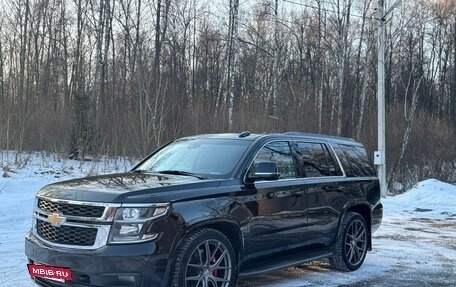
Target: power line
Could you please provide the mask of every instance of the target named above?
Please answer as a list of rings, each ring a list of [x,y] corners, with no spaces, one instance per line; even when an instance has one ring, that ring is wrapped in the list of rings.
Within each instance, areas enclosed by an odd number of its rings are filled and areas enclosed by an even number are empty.
[[[284,2],[288,2],[288,3],[314,9],[319,9],[323,11],[335,13],[338,13],[338,11],[326,8],[314,6],[310,4],[305,3],[297,2],[290,0],[283,0]],[[348,15],[361,18],[367,18],[371,19],[371,17],[360,15],[351,13]],[[323,2],[322,0],[322,3],[329,4],[328,2]]]
[[[366,7],[357,5],[356,6],[353,2],[353,0],[350,4],[351,7],[354,7],[359,9],[363,9]],[[320,0],[321,3],[328,5],[333,5],[336,3],[326,1]],[[313,0],[314,2],[319,0]]]
[[[297,2],[290,0],[281,0],[283,1],[291,4],[298,5],[304,7],[316,9],[319,9],[323,11],[334,13],[338,13],[338,11],[326,8],[314,6],[306,3]],[[350,16],[367,19],[376,19],[373,17],[360,15],[358,14],[349,13]]]

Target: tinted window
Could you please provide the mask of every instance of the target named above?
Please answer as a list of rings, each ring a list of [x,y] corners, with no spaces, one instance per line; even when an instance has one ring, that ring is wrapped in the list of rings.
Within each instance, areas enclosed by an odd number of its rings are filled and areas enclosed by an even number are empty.
[[[333,149],[339,160],[344,170],[346,176],[353,176],[353,174],[351,170],[350,163],[348,162],[344,153],[339,145],[333,145]]]
[[[288,142],[273,142],[268,144],[267,144],[260,149],[253,163],[253,167],[254,169],[259,162],[275,162],[277,163],[280,175],[279,179],[294,178],[296,177],[296,171],[295,167],[291,153],[290,147]]]
[[[360,146],[339,145],[343,152],[350,166],[353,176],[376,176],[376,173],[370,161],[364,148]]]
[[[326,145],[318,143],[300,142],[296,142],[296,148],[297,158],[300,175],[302,177],[315,177],[330,176],[341,175],[340,168],[336,169],[336,167],[330,155]]]

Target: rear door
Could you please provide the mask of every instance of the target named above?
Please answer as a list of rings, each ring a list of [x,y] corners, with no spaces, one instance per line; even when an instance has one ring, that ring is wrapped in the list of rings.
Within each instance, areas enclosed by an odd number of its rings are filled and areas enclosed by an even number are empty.
[[[329,245],[334,239],[337,233],[338,222],[346,200],[344,193],[344,187],[341,183],[344,179],[343,173],[329,145],[324,142],[298,141],[294,141],[294,148],[298,164],[298,172],[299,176],[304,178],[306,186],[308,227],[305,236],[307,245]]]

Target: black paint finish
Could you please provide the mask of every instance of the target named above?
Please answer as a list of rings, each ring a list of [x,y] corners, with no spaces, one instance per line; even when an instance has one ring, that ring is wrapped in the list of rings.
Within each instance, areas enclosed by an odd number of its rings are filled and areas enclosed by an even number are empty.
[[[322,250],[328,254],[338,234],[342,217],[349,211],[357,212],[364,216],[370,228],[369,239],[381,222],[383,208],[380,202],[379,183],[369,159],[363,154],[364,149],[362,145],[350,139],[327,136],[296,133],[287,134],[249,135],[241,138],[235,134],[196,136],[187,139],[234,139],[249,142],[246,151],[233,170],[230,178],[220,178],[200,179],[190,176],[141,171],[141,164],[160,150],[153,153],[130,172],[77,179],[49,185],[38,192],[39,197],[76,201],[110,203],[170,203],[169,215],[153,222],[150,228],[159,235],[155,240],[139,244],[107,245],[99,249],[90,251],[49,246],[42,242],[31,233],[27,234],[25,242],[25,253],[31,262],[70,268],[76,275],[72,286],[88,286],[99,279],[101,286],[122,286],[109,282],[110,274],[133,274],[137,281],[134,286],[167,286],[170,267],[180,242],[190,231],[204,226],[217,229],[229,238],[238,254],[239,274],[258,263],[302,253],[301,261],[308,254],[316,258],[320,256],[314,252]],[[296,168],[296,178],[249,182],[245,179],[259,150],[274,141],[289,141]],[[336,168],[331,172],[337,176],[306,177],[297,160],[296,142],[320,143],[326,149],[327,157]],[[352,147],[364,157],[360,160],[343,150]],[[46,280],[37,283],[43,286],[68,286]],[[291,266],[288,259],[286,266]]]

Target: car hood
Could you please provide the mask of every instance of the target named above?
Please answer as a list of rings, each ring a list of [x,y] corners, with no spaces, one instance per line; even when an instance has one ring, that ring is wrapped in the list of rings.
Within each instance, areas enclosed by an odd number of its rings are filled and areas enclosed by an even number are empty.
[[[57,199],[81,201],[113,203],[128,202],[158,202],[174,200],[178,200],[183,198],[197,196],[191,191],[213,189],[220,185],[220,180],[208,179],[201,180],[191,176],[169,175],[146,173],[126,172],[128,173],[122,173],[88,177],[59,182],[45,186],[38,192],[37,196]]]

